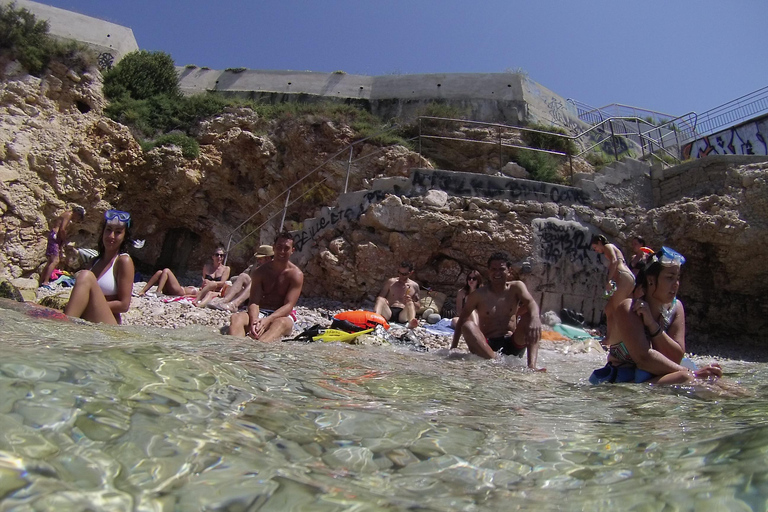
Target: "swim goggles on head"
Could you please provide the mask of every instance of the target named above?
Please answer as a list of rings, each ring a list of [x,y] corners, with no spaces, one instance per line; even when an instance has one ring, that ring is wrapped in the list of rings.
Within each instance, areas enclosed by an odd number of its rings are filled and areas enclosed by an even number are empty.
[[[662,246],[661,250],[654,254],[652,258],[658,261],[663,265],[681,265],[685,263],[686,259],[683,255],[676,251],[666,246]]]
[[[130,226],[131,222],[131,217],[130,213],[124,211],[116,210],[112,209],[105,212],[105,218],[108,222],[111,221],[116,220],[129,226]]]

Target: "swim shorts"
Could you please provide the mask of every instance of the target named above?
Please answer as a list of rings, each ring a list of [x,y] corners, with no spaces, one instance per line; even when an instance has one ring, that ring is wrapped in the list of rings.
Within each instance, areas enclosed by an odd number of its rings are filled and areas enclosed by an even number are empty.
[[[647,381],[655,376],[650,373],[640,369],[633,365],[629,365],[615,366],[609,363],[604,367],[593,371],[589,379],[590,383],[594,385],[605,383],[623,383],[627,382],[642,383]]]
[[[48,235],[47,240],[46,257],[54,256],[58,257],[60,253],[60,245],[58,240],[57,231],[51,230]]]
[[[274,313],[275,310],[265,309],[260,309],[259,312],[259,318],[262,319],[267,317]],[[291,319],[294,324],[296,323],[297,317],[296,311],[295,309],[291,311],[291,313],[286,317]]]
[[[506,336],[491,338],[487,338],[486,340],[491,349],[495,352],[501,351],[502,354],[520,357],[525,353],[527,346],[518,347],[514,342],[513,335],[504,335]]]
[[[390,320],[394,322],[400,323],[399,317],[404,308],[398,307],[390,307],[390,309],[392,313]]]

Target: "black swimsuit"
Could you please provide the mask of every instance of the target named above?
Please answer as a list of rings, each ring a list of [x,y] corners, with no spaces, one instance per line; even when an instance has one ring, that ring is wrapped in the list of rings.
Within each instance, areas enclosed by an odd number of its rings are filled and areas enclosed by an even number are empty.
[[[211,275],[204,275],[205,279],[210,281],[214,281],[216,282],[221,281],[221,277],[215,277]]]

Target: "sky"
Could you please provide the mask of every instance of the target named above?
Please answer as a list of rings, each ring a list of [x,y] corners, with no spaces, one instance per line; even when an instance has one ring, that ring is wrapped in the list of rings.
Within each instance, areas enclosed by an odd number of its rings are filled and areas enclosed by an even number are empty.
[[[531,79],[563,97],[574,99],[595,107],[618,103],[674,115],[701,113],[768,85],[768,29],[768,0],[584,0],[182,0],[36,0],[43,3],[131,27],[140,49],[167,52],[179,66],[192,64],[221,70],[236,67],[267,70],[294,70],[373,75],[437,73],[496,73],[522,70]]]

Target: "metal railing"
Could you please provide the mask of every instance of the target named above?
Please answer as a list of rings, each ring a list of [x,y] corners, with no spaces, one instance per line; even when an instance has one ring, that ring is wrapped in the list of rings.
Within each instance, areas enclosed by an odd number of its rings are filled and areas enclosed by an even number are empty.
[[[720,128],[731,125],[735,125],[739,122],[763,113],[768,113],[768,86],[767,86],[713,108],[698,115],[698,121],[696,125],[696,136],[682,142],[685,142],[709,135],[716,132]]]
[[[266,203],[254,213],[243,221],[230,232],[228,239],[224,264],[226,263],[230,251],[238,246],[278,216],[282,214],[279,230],[282,232],[288,208],[328,180],[330,176],[325,177],[317,182],[291,201],[291,193],[296,187],[328,164],[334,161],[341,155],[350,152],[346,162],[346,173],[343,192],[338,193],[347,193],[350,173],[353,164],[382,152],[386,147],[353,160],[355,147],[371,139],[395,129],[399,126],[395,124],[362,139],[352,142],[335,153],[296,181],[279,194]],[[285,197],[284,205],[281,209],[271,215],[255,228],[243,236],[233,244],[234,236],[248,223],[283,196]]]
[[[615,160],[619,159],[620,152],[617,142],[618,137],[633,141],[640,149],[643,159],[647,156],[668,165],[667,159],[679,164],[680,146],[679,130],[675,124],[680,118],[674,118],[659,126],[654,125],[643,119],[636,117],[609,117],[599,122],[577,135],[568,135],[528,128],[501,124],[439,117],[421,116],[419,120],[419,154],[422,154],[421,139],[430,139],[493,145],[498,146],[499,156],[499,172],[504,164],[503,149],[508,148],[556,155],[568,158],[572,180],[573,170],[573,158],[583,156],[604,143],[610,140]],[[527,132],[538,133],[571,141],[578,144],[583,142],[588,137],[592,138],[589,144],[583,146],[583,150],[574,154],[504,142],[504,132]],[[479,126],[496,130],[496,141],[491,141],[449,136],[425,134],[422,120],[436,121],[440,123],[455,123],[464,125]],[[658,156],[659,151],[663,156]]]

